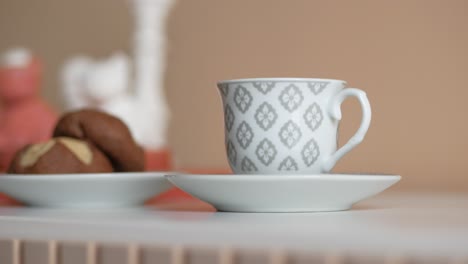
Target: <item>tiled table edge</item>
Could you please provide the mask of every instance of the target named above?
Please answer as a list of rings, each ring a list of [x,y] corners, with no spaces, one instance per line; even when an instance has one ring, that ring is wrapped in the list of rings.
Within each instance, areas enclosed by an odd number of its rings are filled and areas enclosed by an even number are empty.
[[[461,259],[448,257],[444,258],[426,258],[422,257],[389,255],[385,256],[360,256],[342,252],[328,252],[316,253],[300,251],[288,251],[279,249],[263,250],[222,247],[216,248],[195,246],[179,246],[119,243],[71,241],[0,239],[0,264],[151,264],[155,263],[160,264],[304,264],[308,263],[327,264],[468,264],[468,258]]]

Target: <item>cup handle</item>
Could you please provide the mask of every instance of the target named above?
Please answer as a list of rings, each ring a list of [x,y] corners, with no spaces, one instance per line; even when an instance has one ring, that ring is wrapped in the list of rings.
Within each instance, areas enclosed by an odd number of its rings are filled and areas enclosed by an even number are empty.
[[[341,105],[343,101],[347,98],[352,96],[357,98],[361,106],[362,110],[362,117],[360,126],[356,133],[350,138],[348,142],[331,155],[323,164],[321,171],[328,172],[335,166],[336,162],[340,159],[347,153],[360,143],[361,143],[368,130],[370,124],[371,118],[371,108],[365,92],[359,89],[353,88],[346,88],[335,95],[331,100],[329,106],[329,113],[333,119],[337,120],[341,120],[342,116],[341,109]]]

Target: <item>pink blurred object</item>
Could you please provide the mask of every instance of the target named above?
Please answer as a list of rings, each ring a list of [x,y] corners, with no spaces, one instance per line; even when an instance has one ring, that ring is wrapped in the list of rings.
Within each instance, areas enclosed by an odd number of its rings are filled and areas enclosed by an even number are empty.
[[[40,61],[32,56],[29,51],[22,49],[13,49],[4,54],[0,67],[0,171],[2,172],[6,170],[14,154],[21,148],[27,144],[32,143],[36,143],[50,138],[58,115],[46,103],[39,95],[41,79],[41,66]]]

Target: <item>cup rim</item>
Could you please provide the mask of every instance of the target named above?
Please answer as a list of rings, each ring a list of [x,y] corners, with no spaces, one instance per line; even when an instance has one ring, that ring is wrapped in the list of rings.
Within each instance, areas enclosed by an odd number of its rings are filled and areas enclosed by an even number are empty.
[[[263,82],[267,81],[284,82],[299,82],[318,81],[326,81],[341,82],[345,84],[346,86],[347,82],[346,81],[337,79],[321,78],[313,78],[291,77],[262,77],[260,78],[244,78],[234,79],[222,80],[217,82],[217,85],[236,83],[253,82]]]

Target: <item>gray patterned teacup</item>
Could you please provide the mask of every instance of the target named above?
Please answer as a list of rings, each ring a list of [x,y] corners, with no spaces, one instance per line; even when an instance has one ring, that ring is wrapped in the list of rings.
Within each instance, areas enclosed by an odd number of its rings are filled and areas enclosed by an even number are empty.
[[[371,112],[369,103],[365,93],[361,90],[353,88],[345,88],[346,82],[338,80],[326,79],[286,78],[258,78],[254,79],[239,79],[219,82],[218,87],[221,94],[224,108],[226,149],[229,163],[234,173],[239,174],[313,174],[329,172],[339,159],[362,141],[369,127],[371,118]],[[337,136],[338,124],[341,117],[340,105],[349,96],[357,97],[361,105],[363,114],[360,127],[354,136],[343,146],[337,150]]]

